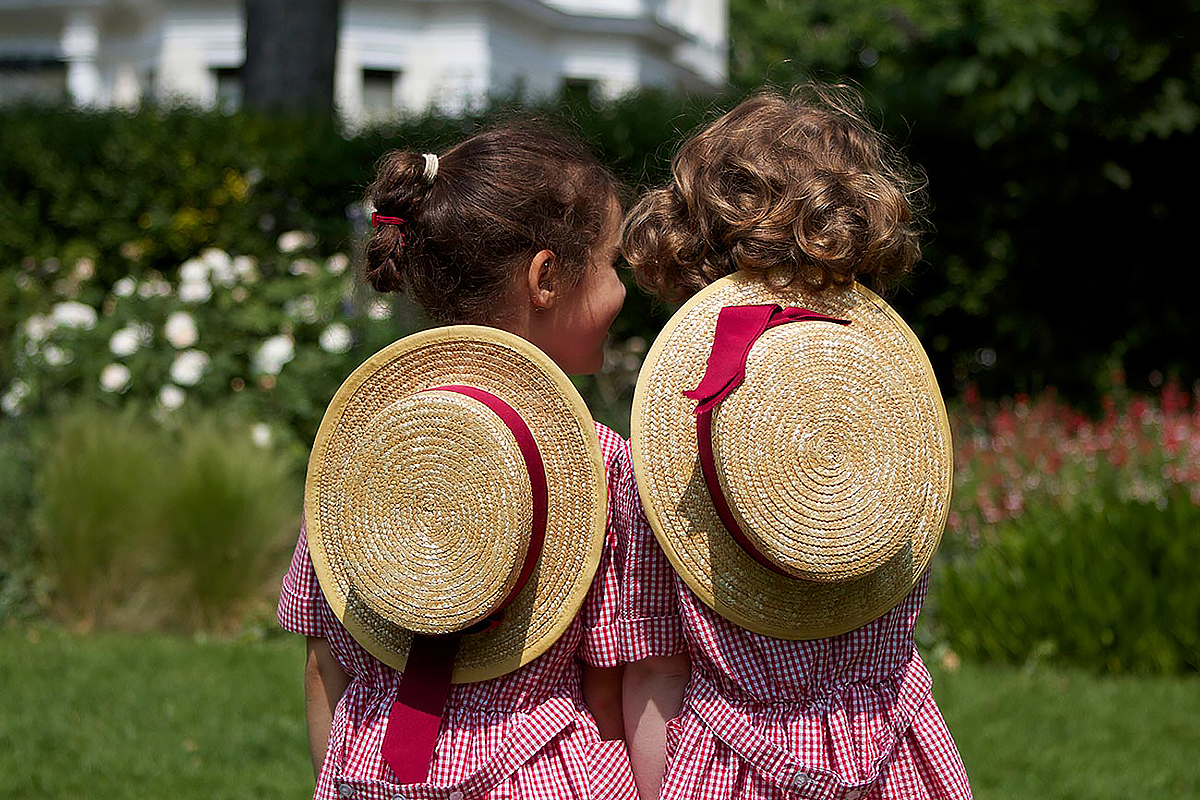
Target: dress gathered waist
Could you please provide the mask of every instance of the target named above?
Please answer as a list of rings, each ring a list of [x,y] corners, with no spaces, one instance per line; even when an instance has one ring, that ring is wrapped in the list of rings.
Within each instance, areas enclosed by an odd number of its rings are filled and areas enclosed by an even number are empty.
[[[577,721],[581,708],[569,694],[551,697],[514,712],[491,709],[448,708],[440,735],[445,741],[441,752],[462,752],[472,750],[461,737],[485,737],[487,757],[449,780],[438,780],[436,774],[443,765],[437,763],[429,785],[404,785],[404,795],[411,799],[445,800],[448,792],[461,792],[463,797],[480,797],[513,773],[557,736]],[[397,785],[386,782],[381,783],[376,775],[355,776],[351,765],[344,765],[339,785],[355,791],[355,798],[393,797],[386,789]],[[386,719],[386,710],[381,706],[376,719]],[[473,723],[484,723],[485,730]],[[445,767],[457,772],[452,764]]]
[[[689,687],[685,705],[719,739],[771,783],[788,792],[803,787],[810,796],[854,796],[869,789],[885,771],[899,743],[931,691],[932,679],[914,648],[912,660],[895,673],[879,683],[850,683],[839,685],[812,699],[781,698],[777,701],[748,698],[741,700],[724,697],[703,673],[697,674]],[[822,754],[821,761],[813,762],[813,753]]]

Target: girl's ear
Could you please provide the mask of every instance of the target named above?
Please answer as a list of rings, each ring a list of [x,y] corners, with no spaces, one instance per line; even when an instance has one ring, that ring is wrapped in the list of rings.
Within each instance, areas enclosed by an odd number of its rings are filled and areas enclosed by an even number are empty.
[[[541,250],[533,258],[530,263],[527,275],[527,285],[530,302],[534,310],[539,312],[553,307],[557,300],[557,282],[556,278],[557,262],[555,255],[550,250]]]

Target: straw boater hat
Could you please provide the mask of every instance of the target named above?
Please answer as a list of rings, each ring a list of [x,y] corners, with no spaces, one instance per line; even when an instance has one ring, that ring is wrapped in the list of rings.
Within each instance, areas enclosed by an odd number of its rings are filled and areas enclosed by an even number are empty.
[[[664,551],[686,584],[709,606],[739,626],[780,639],[808,639],[839,635],[877,618],[902,600],[923,573],[940,539],[948,512],[952,473],[951,439],[945,408],[927,356],[912,331],[881,298],[858,284],[817,294],[803,289],[776,290],[741,272],[715,282],[694,296],[671,318],[649,352],[636,387],[631,423],[634,471],[647,516]]]
[[[378,352],[355,370],[336,393],[321,423],[309,462],[305,492],[305,517],[309,550],[322,589],[337,618],[370,653],[396,669],[405,669],[415,633],[430,642],[458,638],[451,680],[459,684],[503,675],[537,658],[562,634],[580,608],[600,559],[606,515],[604,467],[592,418],[576,389],[551,359],[527,341],[497,329],[466,325],[440,328],[408,336]]]

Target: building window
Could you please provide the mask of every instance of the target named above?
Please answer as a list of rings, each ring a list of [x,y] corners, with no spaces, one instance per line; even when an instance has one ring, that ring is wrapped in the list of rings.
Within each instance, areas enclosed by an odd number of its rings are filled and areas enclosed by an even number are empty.
[[[220,110],[228,112],[235,111],[241,108],[243,97],[242,79],[240,73],[240,67],[219,67],[212,70],[215,79],[216,89],[216,107]]]
[[[595,105],[599,95],[597,81],[593,79],[572,77],[565,77],[562,84],[561,95],[562,101],[567,104],[584,105]]]
[[[67,97],[66,66],[61,60],[48,58],[0,58],[0,103],[35,100],[44,101],[65,101]]]
[[[386,114],[396,106],[395,98],[399,72],[385,69],[363,69],[362,83],[363,91],[363,107],[365,112],[370,115]]]

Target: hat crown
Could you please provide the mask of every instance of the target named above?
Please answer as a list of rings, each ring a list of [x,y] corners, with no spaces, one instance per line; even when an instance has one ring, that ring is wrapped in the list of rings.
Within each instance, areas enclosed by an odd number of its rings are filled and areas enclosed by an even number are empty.
[[[534,510],[530,478],[517,441],[499,416],[480,401],[452,391],[425,390],[394,401],[373,418],[349,451],[343,467],[344,491],[355,497],[339,521],[343,534],[340,546],[346,559],[347,595],[409,631],[440,635],[463,630],[487,618],[501,606],[517,582],[530,542]]]

